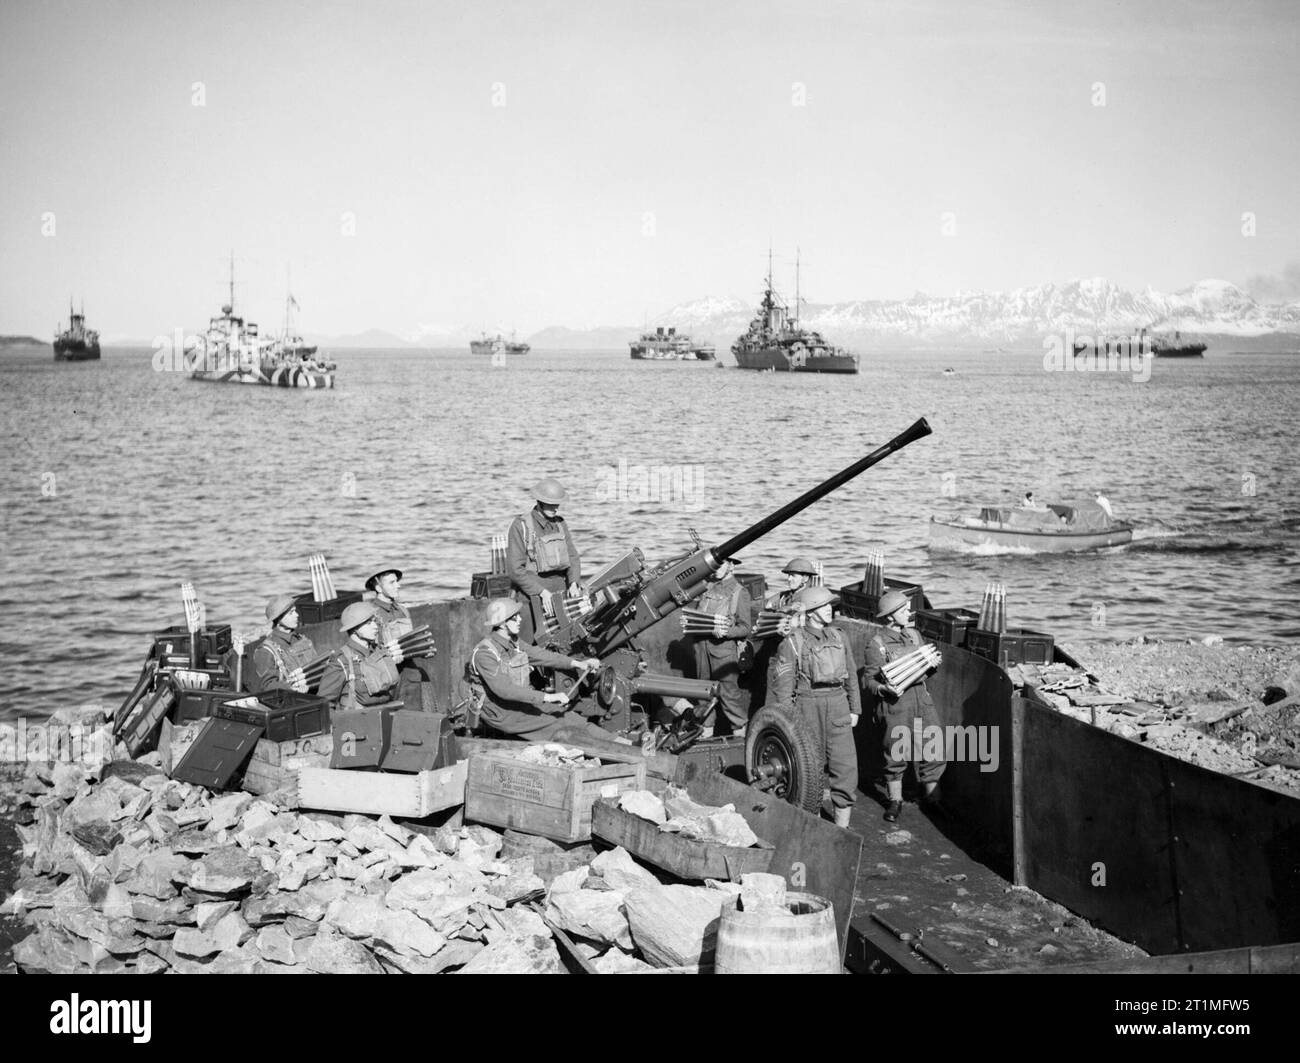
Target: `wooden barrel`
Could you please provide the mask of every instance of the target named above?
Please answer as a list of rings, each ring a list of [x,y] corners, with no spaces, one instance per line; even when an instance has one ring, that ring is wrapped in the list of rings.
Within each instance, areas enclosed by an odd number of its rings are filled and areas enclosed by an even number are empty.
[[[786,911],[739,911],[737,897],[722,912],[716,941],[715,974],[763,974],[842,973],[833,907],[829,900],[810,894],[793,892],[786,895]]]

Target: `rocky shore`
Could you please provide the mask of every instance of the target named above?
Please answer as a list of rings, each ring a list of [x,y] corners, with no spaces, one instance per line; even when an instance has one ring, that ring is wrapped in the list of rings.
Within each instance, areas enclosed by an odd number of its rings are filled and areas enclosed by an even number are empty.
[[[0,970],[232,972],[562,970],[561,936],[569,933],[584,959],[600,970],[631,971],[699,963],[705,928],[733,891],[667,884],[621,851],[513,854],[500,834],[483,827],[406,825],[372,817],[299,813],[246,793],[216,794],[165,777],[149,759],[144,762],[103,764],[9,764],[0,773]],[[1071,690],[1043,695],[1059,709],[1187,760],[1278,789],[1300,794],[1300,646],[1245,647],[1146,641],[1092,642],[1066,647],[1106,694],[1071,701]]]

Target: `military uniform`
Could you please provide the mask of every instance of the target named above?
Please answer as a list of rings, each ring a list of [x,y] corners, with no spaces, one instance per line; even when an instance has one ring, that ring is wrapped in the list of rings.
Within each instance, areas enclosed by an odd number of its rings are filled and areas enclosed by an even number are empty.
[[[703,636],[697,639],[695,649],[697,679],[718,681],[719,685],[719,699],[722,712],[734,733],[747,726],[748,716],[744,694],[739,685],[741,645],[752,629],[752,602],[749,594],[732,575],[723,580],[710,583],[702,597],[691,605],[693,609],[712,614],[721,614],[729,618],[731,623],[723,637]]]
[[[400,665],[400,680],[397,699],[402,701],[408,709],[435,711],[434,704],[424,705],[424,682],[432,678],[432,662],[427,658],[405,658]],[[374,614],[379,626],[378,643],[395,642],[415,629],[408,609],[399,603],[378,595],[373,602]]]
[[[560,715],[548,714],[543,692],[529,685],[529,670],[533,664],[568,669],[577,663],[571,658],[531,644],[516,643],[494,631],[476,645],[470,657],[468,677],[480,704],[479,713],[484,723],[502,733],[532,741],[548,741],[559,728],[573,726],[589,729],[595,737],[607,742],[611,736],[575,712],[567,711]]]
[[[773,668],[773,682],[768,702],[796,711],[811,731],[825,758],[833,806],[837,809],[850,809],[856,800],[858,768],[851,717],[860,715],[861,709],[856,667],[846,638],[837,628],[826,627],[818,631],[808,628],[794,630],[781,643]]]
[[[547,589],[562,599],[568,585],[579,583],[581,578],[580,558],[563,517],[557,516],[549,521],[536,505],[529,513],[517,516],[510,526],[507,548],[507,568],[516,591],[516,596],[523,606],[522,614],[521,643],[527,644],[546,631],[541,592]]]
[[[307,637],[276,626],[271,632],[255,649],[252,656],[252,673],[247,682],[248,689],[255,694],[275,689],[292,689],[287,680],[288,674],[303,668],[314,660],[316,655],[312,642]]]
[[[878,672],[886,664],[913,652],[924,643],[914,626],[903,630],[888,625],[868,641],[864,671],[867,691],[878,699],[877,719],[883,718],[885,729],[883,741],[886,780],[901,783],[912,751],[923,750],[922,734],[914,733],[915,721],[919,718],[922,727],[939,727],[939,719],[924,680],[917,682],[906,690],[892,703],[880,695],[880,687],[885,685]],[[924,784],[937,783],[946,766],[941,757],[937,760],[918,760],[916,769],[919,781]],[[903,759],[896,756],[902,732],[899,728],[906,730],[909,755]]]
[[[399,683],[399,676],[392,657],[380,647],[369,651],[359,649],[351,639],[327,661],[317,690],[318,696],[328,699],[333,708],[344,711],[372,705],[386,704],[395,701]]]

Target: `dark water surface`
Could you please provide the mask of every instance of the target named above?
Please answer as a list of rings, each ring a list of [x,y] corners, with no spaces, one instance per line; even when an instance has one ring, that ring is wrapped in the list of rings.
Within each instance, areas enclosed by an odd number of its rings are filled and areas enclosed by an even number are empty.
[[[888,574],[922,583],[936,605],[976,605],[987,580],[1006,583],[1009,620],[1069,638],[1147,634],[1168,638],[1220,634],[1232,642],[1274,642],[1300,637],[1300,485],[1295,471],[1300,403],[1300,355],[1211,353],[1204,361],[1157,361],[1145,384],[1128,373],[1046,373],[1040,353],[877,352],[865,355],[858,378],[758,374],[701,364],[633,362],[622,352],[532,352],[498,368],[482,357],[452,351],[337,352],[339,389],[320,393],[215,385],[151,369],[151,350],[108,349],[100,363],[55,364],[47,349],[0,354],[0,420],[3,583],[0,587],[0,719],[96,701],[114,705],[137,676],[151,630],[184,621],[178,585],[193,580],[211,618],[253,631],[270,594],[309,590],[308,555],[325,553],[339,587],[357,587],[368,566],[389,559],[405,563],[409,601],[463,595],[472,572],[487,568],[489,537],[531,504],[525,487],[543,476],[556,476],[571,492],[566,511],[589,569],[638,544],[651,561],[689,545],[688,526],[718,542],[925,416],[935,430],[747,550],[745,568],[774,574],[796,552],[822,559],[835,586],[860,578],[865,550],[882,546]],[[1140,530],[1131,546],[1078,555],[959,554],[928,549],[927,518],[1017,499],[1028,488],[1049,502],[1089,497],[1096,487]]]

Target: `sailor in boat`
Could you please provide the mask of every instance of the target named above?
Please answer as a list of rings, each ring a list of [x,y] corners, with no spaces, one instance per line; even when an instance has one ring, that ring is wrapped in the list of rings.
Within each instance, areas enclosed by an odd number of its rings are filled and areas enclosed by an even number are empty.
[[[518,599],[523,606],[522,637],[525,643],[534,642],[537,633],[546,632],[546,618],[556,617],[555,594],[577,596],[581,591],[581,563],[565,519],[559,515],[559,508],[568,496],[557,480],[546,478],[531,488],[536,503],[532,510],[515,518],[509,529],[507,549],[507,568]]]
[[[739,684],[743,647],[752,629],[752,601],[749,594],[734,577],[736,558],[720,559],[719,568],[710,577],[703,595],[692,606],[701,612],[714,614],[716,619],[712,635],[697,639],[695,647],[696,678],[718,681],[720,712],[728,723],[731,735],[740,736],[745,733],[748,717],[744,695]],[[712,737],[719,710],[715,710],[703,728],[703,737]]]
[[[375,614],[379,627],[378,639],[401,670],[398,698],[408,708],[427,711],[436,711],[431,684],[432,662],[426,658],[405,659],[397,641],[411,632],[414,627],[409,611],[401,602],[402,596],[401,582],[404,571],[396,565],[386,563],[371,573],[365,583],[365,588],[375,593],[373,602]]]
[[[269,600],[265,613],[272,626],[271,632],[255,649],[252,658],[252,673],[248,685],[251,692],[258,693],[275,689],[287,689],[305,693],[308,688],[303,669],[315,658],[315,651],[311,640],[297,631],[300,622],[295,600],[289,595],[278,595]]]
[[[897,590],[889,590],[881,597],[876,620],[885,627],[867,643],[864,671],[866,691],[876,699],[876,718],[884,724],[883,744],[887,803],[884,820],[897,823],[902,811],[902,789],[908,763],[914,760],[916,773],[922,788],[922,805],[938,811],[939,794],[938,785],[945,768],[941,743],[936,759],[932,743],[924,742],[924,735],[936,733],[929,728],[939,728],[938,716],[923,678],[901,692],[884,681],[881,670],[884,665],[914,652],[924,643],[912,622],[912,605],[909,598]]]
[[[523,607],[520,602],[507,598],[494,598],[488,603],[485,624],[490,633],[475,646],[466,668],[466,676],[474,693],[470,715],[497,732],[532,741],[549,741],[559,728],[578,728],[606,743],[611,735],[568,708],[568,695],[537,690],[530,683],[530,670],[534,666],[572,671],[599,668],[599,659],[578,660],[520,640]]]
[[[1047,508],[1045,504],[1035,500],[1032,491],[1026,491],[1020,504],[1020,508],[1031,510],[1043,510]]]
[[[1098,490],[1094,496],[1097,505],[1105,512],[1108,519],[1114,521],[1114,516],[1110,501]]]
[[[347,641],[326,663],[317,691],[318,695],[330,701],[332,709],[350,711],[361,707],[394,703],[399,681],[397,665],[379,641],[379,624],[372,601],[351,604],[344,609],[340,621],[340,629],[347,635]]]
[[[794,607],[804,613],[804,625],[791,631],[780,644],[774,665],[770,702],[797,714],[820,741],[820,753],[826,763],[836,826],[848,828],[858,780],[858,766],[853,731],[862,712],[856,667],[846,637],[837,629],[830,626],[835,595],[823,586],[812,586],[799,591]]]

